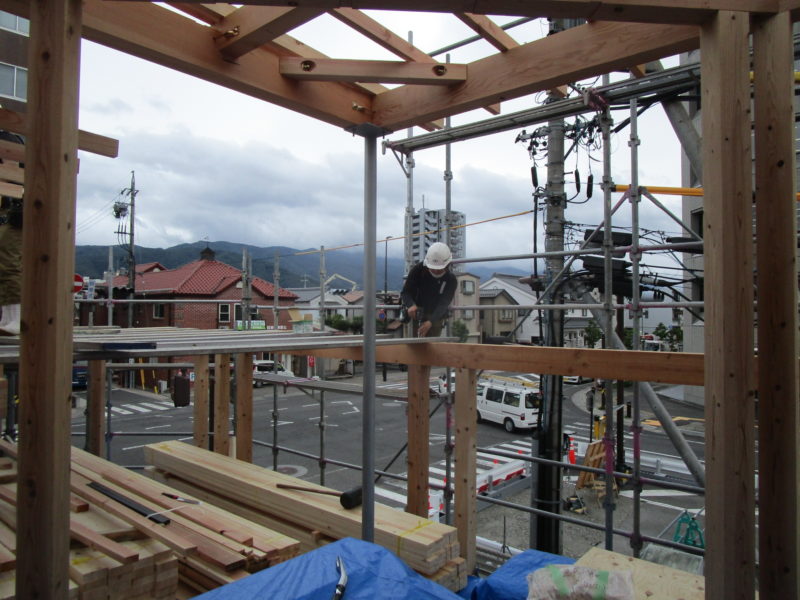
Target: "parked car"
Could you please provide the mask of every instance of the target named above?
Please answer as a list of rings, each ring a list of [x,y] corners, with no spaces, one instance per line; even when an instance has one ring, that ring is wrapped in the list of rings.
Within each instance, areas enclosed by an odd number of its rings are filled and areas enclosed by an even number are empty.
[[[579,384],[587,381],[591,381],[593,378],[577,375],[568,375],[562,377],[563,383],[574,384]]]
[[[269,384],[266,382],[255,378],[255,375],[262,373],[268,373],[292,377],[295,376],[293,372],[287,369],[278,361],[277,366],[273,360],[253,360],[253,373],[254,377],[253,382],[254,387],[259,388]]]
[[[479,383],[477,393],[477,422],[487,421],[502,424],[508,433],[519,429],[530,429],[537,426],[541,404],[541,393],[537,386],[520,384],[503,381],[488,381]]]

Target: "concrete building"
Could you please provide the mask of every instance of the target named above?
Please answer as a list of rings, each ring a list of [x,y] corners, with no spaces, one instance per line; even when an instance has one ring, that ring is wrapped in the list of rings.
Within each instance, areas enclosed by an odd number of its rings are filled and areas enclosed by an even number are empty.
[[[466,247],[466,219],[464,213],[451,210],[449,226],[457,228],[450,230],[448,236],[448,225],[446,211],[442,209],[419,209],[411,218],[411,265],[423,260],[428,248],[435,242],[448,243],[454,258],[460,259],[465,257]],[[454,271],[458,273],[461,269],[459,265],[454,265]]]
[[[0,10],[0,104],[4,108],[25,113],[27,96],[27,50],[29,30],[29,20]]]

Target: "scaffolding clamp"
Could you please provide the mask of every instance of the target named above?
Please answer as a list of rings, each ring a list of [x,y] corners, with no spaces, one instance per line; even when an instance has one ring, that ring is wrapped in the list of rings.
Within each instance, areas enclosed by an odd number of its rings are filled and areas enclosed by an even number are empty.
[[[590,88],[591,89],[585,89],[581,91],[584,105],[596,111],[601,112],[609,107],[609,102],[602,94]]]

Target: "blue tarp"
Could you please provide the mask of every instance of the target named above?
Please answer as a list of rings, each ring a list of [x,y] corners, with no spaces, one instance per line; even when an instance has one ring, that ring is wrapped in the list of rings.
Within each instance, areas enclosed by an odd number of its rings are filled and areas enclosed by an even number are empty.
[[[573,564],[575,560],[567,557],[536,550],[528,550],[514,556],[487,578],[476,581],[471,578],[466,588],[460,592],[459,596],[472,600],[526,600],[528,593],[527,574],[549,564]]]
[[[350,600],[460,600],[459,596],[440,585],[416,573],[392,553],[378,545],[351,538],[345,538],[196,597],[203,600],[326,600],[332,597],[339,577],[336,567],[336,557],[342,557],[348,576],[348,581],[344,598]]]

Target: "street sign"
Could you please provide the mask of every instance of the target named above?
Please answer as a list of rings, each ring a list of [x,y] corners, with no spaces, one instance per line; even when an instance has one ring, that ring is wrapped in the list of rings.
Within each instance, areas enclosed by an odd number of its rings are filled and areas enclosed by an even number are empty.
[[[76,293],[82,290],[84,285],[84,280],[82,276],[75,274],[74,276],[73,293]]]

